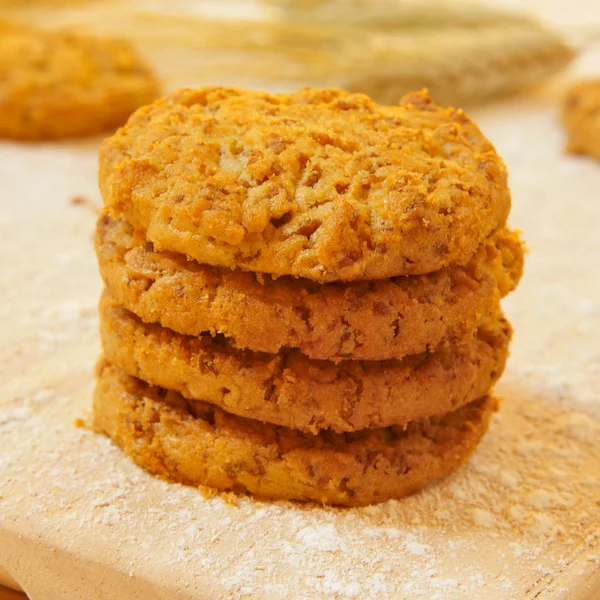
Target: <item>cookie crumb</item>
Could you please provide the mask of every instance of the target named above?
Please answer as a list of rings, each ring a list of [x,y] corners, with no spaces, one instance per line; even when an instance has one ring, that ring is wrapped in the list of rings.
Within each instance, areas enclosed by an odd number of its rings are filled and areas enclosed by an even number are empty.
[[[96,433],[100,432],[95,425],[93,417],[91,414],[86,414],[82,417],[78,417],[73,420],[73,424],[76,428]]]
[[[215,489],[208,486],[200,485],[198,488],[200,492],[203,497],[204,498],[208,500],[214,497],[218,494],[218,490]]]
[[[232,492],[224,492],[220,494],[221,499],[227,504],[231,506],[238,507],[239,505],[238,498],[236,494]]]
[[[82,195],[74,195],[69,199],[69,204],[73,206],[81,206],[90,210],[95,216],[99,215],[101,209],[101,205],[97,203]]]

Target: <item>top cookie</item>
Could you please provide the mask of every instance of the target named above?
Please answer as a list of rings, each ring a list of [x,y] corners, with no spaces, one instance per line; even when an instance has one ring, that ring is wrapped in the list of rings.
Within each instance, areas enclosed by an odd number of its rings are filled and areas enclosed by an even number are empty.
[[[123,128],[103,143],[100,154],[100,186],[105,202],[115,214],[121,214],[136,228],[143,229],[156,250],[171,250],[211,265],[307,278],[320,282],[371,279],[432,272],[452,263],[464,264],[492,231],[503,225],[511,207],[506,168],[490,142],[460,110],[438,108],[424,92],[405,96],[398,106],[380,106],[365,96],[334,89],[305,89],[293,94],[269,94],[214,87],[195,90],[185,88],[137,111]]]
[[[0,21],[0,137],[29,140],[51,139],[94,134],[122,125],[136,108],[153,100],[158,95],[158,85],[148,67],[142,62],[128,42],[117,40],[95,38],[57,32],[46,32]]]

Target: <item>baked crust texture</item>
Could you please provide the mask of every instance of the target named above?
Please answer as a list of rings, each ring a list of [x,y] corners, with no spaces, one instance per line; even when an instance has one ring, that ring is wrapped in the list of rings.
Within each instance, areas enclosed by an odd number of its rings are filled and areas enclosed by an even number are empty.
[[[168,480],[185,484],[241,493],[248,492],[263,499],[289,499],[350,506],[366,505],[408,495],[455,470],[468,458],[487,429],[489,419],[496,407],[496,400],[487,396],[442,417],[413,423],[406,428],[391,427],[344,434],[324,433],[313,435],[234,416],[210,404],[198,403],[193,406],[179,394],[150,386],[125,374],[106,363],[100,363],[94,401],[95,426],[108,435],[138,465]]]
[[[512,329],[499,312],[488,318],[469,342],[458,346],[446,346],[435,352],[409,356],[399,361],[343,361],[338,364],[312,360],[297,351],[284,351],[276,355],[233,349],[224,338],[214,338],[208,334],[197,337],[181,335],[155,324],[146,324],[130,312],[121,308],[105,293],[100,306],[102,346],[107,360],[128,374],[154,385],[179,392],[188,399],[208,402],[240,416],[310,432],[328,429],[340,432],[392,425],[403,425],[411,421],[444,414],[485,395],[504,371]]]
[[[479,246],[492,232],[502,227],[511,208],[506,167],[487,138],[462,111],[437,107],[425,93],[409,94],[396,106],[380,106],[366,96],[333,89],[305,89],[293,94],[271,94],[216,87],[179,90],[135,112],[124,127],[101,145],[99,183],[105,203],[146,235],[157,251],[168,250],[181,253],[203,264],[305,278],[320,282],[380,279],[433,272],[451,264],[466,264]]]

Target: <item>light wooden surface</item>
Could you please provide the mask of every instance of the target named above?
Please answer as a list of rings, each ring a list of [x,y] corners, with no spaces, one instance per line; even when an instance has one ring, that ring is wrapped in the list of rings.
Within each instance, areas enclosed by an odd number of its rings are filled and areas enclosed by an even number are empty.
[[[600,237],[596,226],[600,221],[600,163],[562,154],[563,135],[557,120],[561,83],[555,90],[480,110],[475,116],[509,164],[514,202],[511,224],[522,229],[530,249],[524,282],[505,304],[516,331],[511,361],[498,389],[505,403],[473,460],[455,475],[409,499],[364,509],[340,510],[241,499],[235,507],[218,498],[206,499],[194,489],[164,484],[136,468],[105,439],[72,424],[90,409],[93,365],[98,353],[96,303],[101,289],[91,244],[96,205],[100,203],[95,174],[98,140],[35,145],[0,143],[0,299],[0,563],[34,600],[86,600],[258,598],[387,598],[592,600],[600,597]],[[600,54],[592,49],[575,69],[600,72]],[[85,204],[72,204],[75,195],[86,199]]]

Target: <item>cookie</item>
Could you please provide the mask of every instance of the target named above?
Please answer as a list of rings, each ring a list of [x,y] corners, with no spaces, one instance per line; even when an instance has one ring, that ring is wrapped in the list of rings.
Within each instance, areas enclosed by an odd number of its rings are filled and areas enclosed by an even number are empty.
[[[483,243],[465,267],[453,266],[425,276],[402,277],[386,280],[341,284],[322,284],[286,277],[275,280],[271,277],[203,265],[175,253],[157,252],[125,220],[112,218],[105,214],[99,218],[96,234],[96,248],[101,276],[114,299],[146,322],[155,322],[183,334],[196,335],[206,332],[225,335],[235,347],[276,354],[282,347],[297,348],[310,358],[325,360],[383,360],[433,350],[443,344],[464,342],[474,334],[482,315],[494,313],[500,298],[515,287],[522,273],[523,251],[518,235],[505,229],[494,234]]]
[[[289,499],[352,506],[365,505],[408,495],[455,470],[468,458],[487,429],[489,419],[496,406],[496,401],[489,397],[473,402],[443,417],[412,423],[405,428],[391,427],[344,434],[324,433],[313,435],[234,416],[210,404],[190,402],[177,393],[150,386],[105,363],[99,366],[99,376],[94,398],[94,415],[97,428],[108,435],[138,465],[170,481],[241,493],[248,492],[263,499]]]
[[[425,93],[405,95],[398,106],[379,106],[366,96],[333,89],[305,89],[293,94],[269,94],[226,88],[183,89],[135,112],[126,125],[101,145],[99,181],[102,195],[113,214],[123,215],[136,229],[143,230],[157,251],[170,250],[214,266],[307,278],[319,282],[379,279],[432,272],[451,264],[466,264],[479,246],[491,233],[504,225],[510,206],[506,167],[491,144],[461,110],[438,108]]]
[[[297,351],[285,351],[275,355],[233,349],[224,338],[214,338],[208,334],[199,337],[185,336],[157,325],[144,323],[105,294],[100,303],[101,335],[103,350],[107,360],[128,374],[154,385],[179,392],[187,398],[209,402],[237,415],[311,432],[329,428],[338,432],[393,425],[402,425],[410,421],[443,414],[485,395],[502,373],[506,361],[511,331],[509,324],[499,315],[490,319],[468,343],[444,347],[434,353],[409,356],[399,361],[344,361],[338,364],[309,359]]]
[[[156,79],[128,42],[122,40],[104,39],[66,33],[43,31],[0,21],[0,137],[25,140],[40,140],[97,134],[123,124],[135,109],[154,100],[159,93]]]
[[[563,121],[568,133],[567,151],[576,154],[587,154],[600,160],[600,80],[594,81],[585,81],[573,86],[566,98],[563,111]]]

